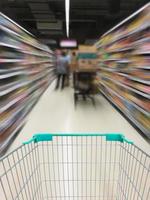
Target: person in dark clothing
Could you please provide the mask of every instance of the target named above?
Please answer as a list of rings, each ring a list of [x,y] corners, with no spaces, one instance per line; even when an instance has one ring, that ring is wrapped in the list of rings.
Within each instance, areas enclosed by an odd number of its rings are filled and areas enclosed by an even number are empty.
[[[57,55],[57,63],[56,67],[57,75],[57,80],[56,89],[58,89],[61,81],[62,81],[61,86],[62,90],[64,87],[65,81],[67,76],[69,64],[68,60],[66,56],[66,54],[67,53],[63,52],[59,55]]]

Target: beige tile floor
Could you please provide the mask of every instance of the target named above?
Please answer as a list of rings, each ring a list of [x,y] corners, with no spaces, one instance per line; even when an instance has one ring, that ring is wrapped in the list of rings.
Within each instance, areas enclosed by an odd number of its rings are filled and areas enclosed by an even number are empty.
[[[130,199],[129,191],[125,190],[128,195],[128,200],[137,199],[138,192],[134,193],[134,188],[140,188],[140,194],[143,194],[141,200],[149,200],[148,194],[149,182],[147,171],[142,171],[144,165],[139,165],[132,156],[130,162],[128,160],[130,154],[121,153],[121,161],[123,168],[122,172],[127,171],[129,177],[129,182],[125,181],[127,176],[122,175],[119,180],[118,174],[120,169],[118,164],[120,145],[108,144],[105,140],[102,142],[100,137],[96,140],[88,138],[79,138],[74,140],[63,138],[55,138],[47,145],[39,145],[38,154],[34,152],[32,155],[27,153],[31,148],[24,146],[25,150],[14,153],[14,160],[9,156],[9,162],[5,161],[5,168],[10,169],[7,176],[2,178],[4,188],[7,193],[7,198],[5,198],[0,184],[0,199],[7,199],[12,200],[16,199],[25,200],[37,199],[44,200],[52,199],[51,196],[55,199],[70,200],[72,199],[77,200],[93,200],[97,199],[102,200],[106,199],[109,200],[124,200],[121,190],[117,190],[117,184],[116,180],[120,181],[121,187],[126,188],[131,179],[133,184],[130,184],[131,194],[135,197]],[[134,141],[136,145],[148,153],[150,152],[150,144],[126,121],[122,115],[118,112],[100,95],[95,97],[96,101],[96,107],[93,107],[91,102],[84,102],[80,101],[75,110],[73,99],[73,92],[72,88],[67,88],[62,91],[54,91],[54,83],[44,94],[31,113],[26,124],[12,145],[9,151],[13,150],[23,142],[31,138],[33,134],[42,132],[57,133],[123,133],[129,139]],[[27,154],[24,161],[17,162],[22,156],[22,151]],[[149,159],[143,161],[146,170],[149,165]],[[141,154],[137,150],[136,159],[142,160]],[[0,165],[0,176],[3,172],[3,165]],[[27,188],[20,193],[20,188],[25,186]],[[19,193],[19,198],[16,198],[17,190]],[[10,167],[13,166],[15,161],[17,167]],[[129,145],[124,144],[125,149]],[[42,176],[42,182],[39,180]],[[41,190],[38,188],[41,184]],[[145,191],[144,195],[141,191]],[[29,184],[25,185],[26,181]],[[51,163],[58,163],[54,165]],[[57,196],[62,198],[57,198]]]
[[[30,114],[28,120],[26,124],[12,145],[9,151],[13,150],[15,148],[23,142],[31,138],[33,134],[38,133],[44,132],[49,133],[77,133],[81,132],[90,133],[121,133],[125,135],[128,139],[133,140],[135,144],[145,151],[145,152],[150,153],[150,143],[135,130],[121,114],[117,111],[106,101],[104,97],[100,95],[96,97],[96,107],[94,108],[91,102],[86,102],[80,101],[75,110],[73,99],[73,90],[70,88],[66,88],[62,91],[60,90],[54,91],[54,82],[47,90],[41,98]]]

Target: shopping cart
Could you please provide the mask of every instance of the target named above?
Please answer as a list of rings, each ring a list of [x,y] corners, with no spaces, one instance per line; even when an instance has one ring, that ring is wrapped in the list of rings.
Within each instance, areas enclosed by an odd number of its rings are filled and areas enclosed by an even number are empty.
[[[25,143],[1,159],[0,184],[0,200],[46,200],[50,199],[73,200],[137,200],[150,200],[150,156],[148,155],[130,141],[126,139],[123,135],[117,134],[65,134],[58,135],[54,134],[37,134],[29,141]]]

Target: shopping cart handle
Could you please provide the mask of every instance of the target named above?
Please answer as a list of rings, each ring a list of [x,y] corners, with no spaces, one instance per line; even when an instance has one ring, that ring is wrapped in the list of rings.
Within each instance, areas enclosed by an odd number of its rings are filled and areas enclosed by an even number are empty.
[[[121,143],[125,142],[129,144],[133,144],[133,142],[125,138],[125,136],[121,134],[106,134],[106,141],[114,141],[123,142]]]
[[[33,142],[35,143],[43,141],[52,141],[53,137],[53,135],[51,134],[34,134],[36,135],[32,135],[34,136],[29,140],[25,142],[22,143],[25,144],[29,144]]]
[[[122,143],[125,142],[129,144],[133,144],[133,142],[125,138],[126,137],[122,134],[113,134],[115,133],[109,134],[101,134],[95,133],[97,134],[92,133],[86,134],[87,133],[80,134],[82,133],[78,134],[73,134],[75,133],[69,134],[51,134],[45,133],[41,134],[42,133],[33,135],[33,137],[29,140],[25,142],[22,143],[25,144],[29,144],[33,142],[35,143],[45,141],[52,141],[53,139],[53,137],[64,137],[62,136],[68,137],[66,136],[73,137],[77,137],[82,136],[87,137],[91,136],[91,137],[93,136],[106,137],[106,141],[115,141],[113,142],[117,141]]]

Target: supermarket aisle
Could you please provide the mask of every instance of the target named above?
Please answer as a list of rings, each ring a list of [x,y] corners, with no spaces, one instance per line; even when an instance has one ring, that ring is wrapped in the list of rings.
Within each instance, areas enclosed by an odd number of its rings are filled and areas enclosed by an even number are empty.
[[[73,90],[70,88],[66,88],[62,91],[59,90],[55,92],[54,89],[54,83],[48,89],[41,98],[40,100],[31,113],[28,119],[27,123],[12,145],[10,149],[11,150],[17,146],[21,144],[21,142],[31,138],[33,134],[42,132],[57,133],[64,133],[87,132],[109,133],[113,133],[117,132],[122,133],[128,138],[132,140],[146,152],[150,152],[150,146],[146,140],[123,118],[121,114],[114,109],[104,98],[100,95],[96,97],[96,108],[94,108],[91,102],[86,102],[81,101],[79,102],[76,110],[75,111],[73,100]]]

